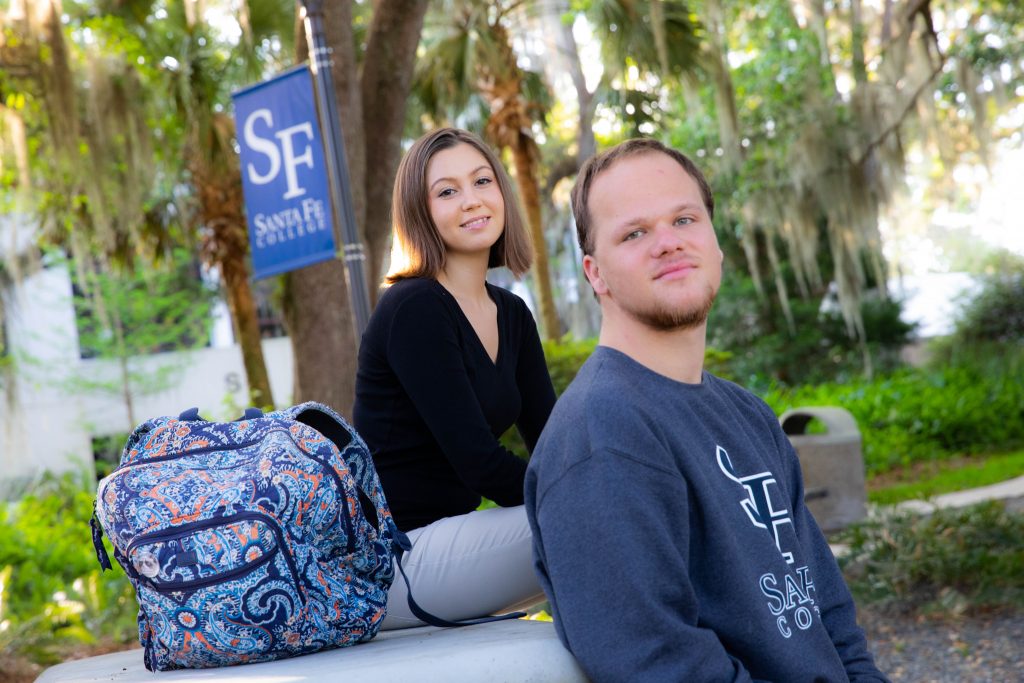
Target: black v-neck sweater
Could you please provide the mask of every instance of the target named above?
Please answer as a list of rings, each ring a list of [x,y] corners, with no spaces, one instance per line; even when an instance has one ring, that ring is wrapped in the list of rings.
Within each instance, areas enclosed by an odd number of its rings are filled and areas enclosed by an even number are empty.
[[[556,401],[533,316],[522,300],[507,290],[488,284],[487,291],[497,308],[499,345],[496,363],[492,362],[473,328],[452,295],[435,280],[416,278],[398,282],[383,293],[363,335],[359,352],[354,418],[356,429],[369,446],[397,527],[408,532],[444,517],[468,513],[480,504],[482,495],[505,507],[522,504],[526,462],[500,445],[497,439],[515,423],[531,452]]]

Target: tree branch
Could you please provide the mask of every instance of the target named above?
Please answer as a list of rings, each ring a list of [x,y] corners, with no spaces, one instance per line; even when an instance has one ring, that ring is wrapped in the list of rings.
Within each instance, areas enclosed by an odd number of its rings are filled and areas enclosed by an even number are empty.
[[[855,161],[858,166],[890,135],[901,126],[923,91],[928,87],[941,72],[945,62],[944,58],[940,60],[929,75],[914,91],[907,101],[902,111],[886,128],[867,145]]]
[[[578,156],[563,156],[553,164],[547,174],[544,192],[544,197],[550,197],[555,187],[562,179],[572,176],[578,172],[582,161]]]

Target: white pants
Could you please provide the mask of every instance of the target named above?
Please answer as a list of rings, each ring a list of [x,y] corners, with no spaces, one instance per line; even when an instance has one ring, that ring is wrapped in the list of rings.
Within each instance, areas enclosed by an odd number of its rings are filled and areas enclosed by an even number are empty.
[[[544,598],[533,568],[532,539],[524,506],[507,508],[494,508],[442,519],[408,533],[413,546],[411,551],[404,554],[402,563],[417,604],[429,613],[447,620],[461,620],[519,609],[541,602]],[[396,566],[395,578],[388,597],[387,614],[381,627],[383,631],[424,625],[412,613],[408,605],[406,585]]]

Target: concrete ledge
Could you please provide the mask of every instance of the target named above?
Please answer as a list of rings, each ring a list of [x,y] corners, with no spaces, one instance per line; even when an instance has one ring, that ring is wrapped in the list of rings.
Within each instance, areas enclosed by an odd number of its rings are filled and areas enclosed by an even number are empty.
[[[1019,505],[1019,499],[1024,498],[1024,475],[1013,479],[982,487],[938,495],[926,501],[918,500],[912,500],[897,504],[898,509],[924,514],[929,514],[940,508],[960,508],[980,503],[989,500],[1003,500],[1010,506]]]
[[[551,622],[512,620],[453,629],[426,627],[384,632],[368,643],[284,660],[231,667],[151,673],[144,669],[141,648],[68,662],[49,668],[37,679],[37,683],[64,683],[181,681],[235,683],[292,683],[320,681],[373,681],[377,683],[586,683],[586,678],[569,652],[562,646]]]

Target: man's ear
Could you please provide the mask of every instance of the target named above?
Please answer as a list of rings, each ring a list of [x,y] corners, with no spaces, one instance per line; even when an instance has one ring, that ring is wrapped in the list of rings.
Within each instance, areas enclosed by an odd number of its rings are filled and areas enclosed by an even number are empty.
[[[595,293],[600,296],[608,293],[608,289],[606,284],[600,274],[600,268],[595,258],[589,254],[583,256],[583,265],[584,273],[591,285]]]

